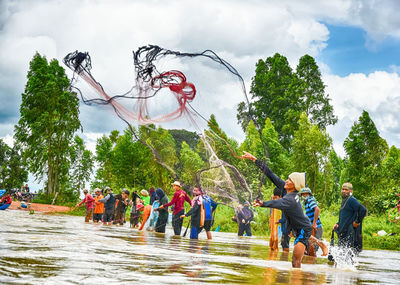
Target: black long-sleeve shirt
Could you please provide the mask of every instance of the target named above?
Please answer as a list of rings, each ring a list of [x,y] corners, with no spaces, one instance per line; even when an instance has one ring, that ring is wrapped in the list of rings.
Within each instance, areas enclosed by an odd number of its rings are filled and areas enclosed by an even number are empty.
[[[201,211],[201,205],[198,204],[197,201],[196,201],[193,206],[185,215],[186,217],[191,216],[191,226],[194,227],[200,227]]]
[[[278,188],[282,191],[282,198],[276,200],[272,200],[263,202],[262,207],[267,207],[280,209],[285,217],[287,221],[287,228],[290,229],[297,230],[304,229],[304,230],[308,229],[312,230],[312,226],[310,221],[303,211],[299,196],[298,195],[298,191],[288,193],[284,187],[285,181],[280,178],[267,166],[260,160],[257,159],[255,163],[260,169],[271,181]]]

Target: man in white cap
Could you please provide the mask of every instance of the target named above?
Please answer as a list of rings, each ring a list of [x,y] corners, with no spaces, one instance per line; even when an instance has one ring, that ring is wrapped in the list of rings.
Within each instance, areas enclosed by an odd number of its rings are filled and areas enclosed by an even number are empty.
[[[179,181],[176,181],[172,183],[173,188],[175,192],[171,202],[168,203],[160,206],[161,210],[162,209],[169,206],[174,205],[174,209],[173,214],[172,223],[174,230],[174,234],[176,235],[180,235],[183,222],[183,220],[179,217],[184,214],[184,203],[185,201],[189,203],[190,206],[191,204],[191,200],[185,191],[184,191],[180,188],[182,187]]]
[[[256,200],[253,204],[253,206],[276,208],[281,210],[287,221],[287,227],[291,229],[296,238],[294,243],[294,247],[292,261],[292,266],[295,268],[300,268],[304,253],[308,246],[312,246],[316,242],[321,248],[324,256],[328,254],[328,249],[325,244],[311,235],[312,231],[312,226],[310,221],[303,211],[298,194],[298,191],[305,187],[305,173],[295,172],[291,173],[286,181],[283,180],[273,173],[271,169],[260,160],[248,152],[244,152],[242,158],[252,160],[275,185],[278,188],[282,191],[282,198],[275,200],[266,201]]]
[[[343,184],[341,191],[342,197],[342,201],[339,213],[339,221],[335,224],[333,229],[337,232],[338,236],[338,243],[340,247],[349,248],[353,250],[354,254],[359,254],[362,250],[362,223],[363,219],[366,215],[367,211],[365,207],[359,203],[359,201],[352,195],[353,191],[353,185],[348,182]]]

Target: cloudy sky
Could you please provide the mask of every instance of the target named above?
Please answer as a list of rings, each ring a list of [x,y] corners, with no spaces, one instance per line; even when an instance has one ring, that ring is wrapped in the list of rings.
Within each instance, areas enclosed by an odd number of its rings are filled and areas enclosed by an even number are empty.
[[[62,58],[72,50],[89,51],[93,66],[92,72],[111,95],[126,92],[134,83],[132,52],[142,45],[155,44],[168,49],[186,52],[199,52],[210,48],[233,65],[243,77],[248,88],[258,59],[265,59],[277,52],[287,57],[293,69],[302,55],[308,54],[316,58],[339,122],[328,129],[338,153],[344,157],[342,144],[363,109],[368,111],[376,124],[381,135],[391,145],[400,146],[400,120],[397,114],[400,109],[400,19],[400,0],[346,0],[324,1],[315,0],[243,1],[175,1],[129,0],[101,1],[0,0],[0,135],[7,143],[12,144],[13,129],[18,120],[21,95],[24,89],[29,62],[36,51],[50,59],[55,58],[62,62]],[[199,112],[206,117],[213,113],[229,136],[242,140],[243,134],[236,122],[236,105],[245,99],[237,80],[219,66],[206,61],[188,60],[165,63],[162,67],[182,70],[198,90],[194,105]],[[112,111],[94,106],[81,105],[80,115],[84,131],[83,136],[89,148],[94,149],[96,138],[114,129],[123,130],[126,126]],[[159,108],[171,103],[171,98],[165,97],[158,100]],[[187,123],[182,121],[164,127],[186,127]]]

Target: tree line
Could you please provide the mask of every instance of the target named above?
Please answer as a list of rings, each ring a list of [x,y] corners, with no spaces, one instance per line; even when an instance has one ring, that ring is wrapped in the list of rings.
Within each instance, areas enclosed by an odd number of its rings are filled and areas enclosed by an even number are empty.
[[[264,197],[269,197],[274,187],[260,175],[253,163],[235,158],[220,137],[224,137],[234,153],[241,154],[244,149],[264,160],[277,175],[284,177],[295,170],[307,172],[307,183],[323,208],[339,203],[340,197],[340,185],[348,180],[353,183],[356,197],[367,206],[370,212],[383,212],[390,206],[400,178],[400,150],[394,146],[389,149],[387,142],[381,137],[368,113],[364,110],[352,127],[343,144],[346,154],[344,159],[337,155],[332,145],[332,139],[326,131],[326,127],[337,122],[317,64],[311,56],[305,55],[300,59],[295,71],[289,66],[286,56],[278,54],[257,63],[250,91],[252,98],[250,106],[240,102],[237,111],[237,118],[245,133],[245,139],[241,143],[230,137],[219,127],[215,114],[209,118],[210,126],[204,133],[213,139],[212,149],[220,159],[235,167],[242,173],[254,195],[261,192]],[[47,61],[45,57],[36,53],[31,62],[20,110],[20,119],[15,128],[15,141],[24,166],[39,180],[46,181],[45,192],[52,196],[56,192],[69,193],[82,188],[85,182],[91,180],[92,188],[109,186],[117,190],[125,187],[133,189],[161,187],[168,193],[171,180],[178,179],[190,187],[196,185],[196,174],[210,166],[200,134],[183,130],[169,130],[153,125],[134,128],[136,136],[127,128],[122,134],[115,130],[97,140],[95,154],[85,148],[84,141],[76,134],[81,128],[79,117],[79,98],[69,87],[69,81],[64,70],[56,60]],[[90,179],[96,161],[97,166],[94,179]]]

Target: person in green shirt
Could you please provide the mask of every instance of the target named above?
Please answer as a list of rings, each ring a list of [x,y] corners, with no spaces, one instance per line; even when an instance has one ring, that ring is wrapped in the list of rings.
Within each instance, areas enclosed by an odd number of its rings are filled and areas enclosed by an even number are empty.
[[[141,196],[140,194],[140,198],[143,202],[143,205],[146,206],[150,204],[150,197],[148,191],[144,189],[143,188],[140,192]]]

